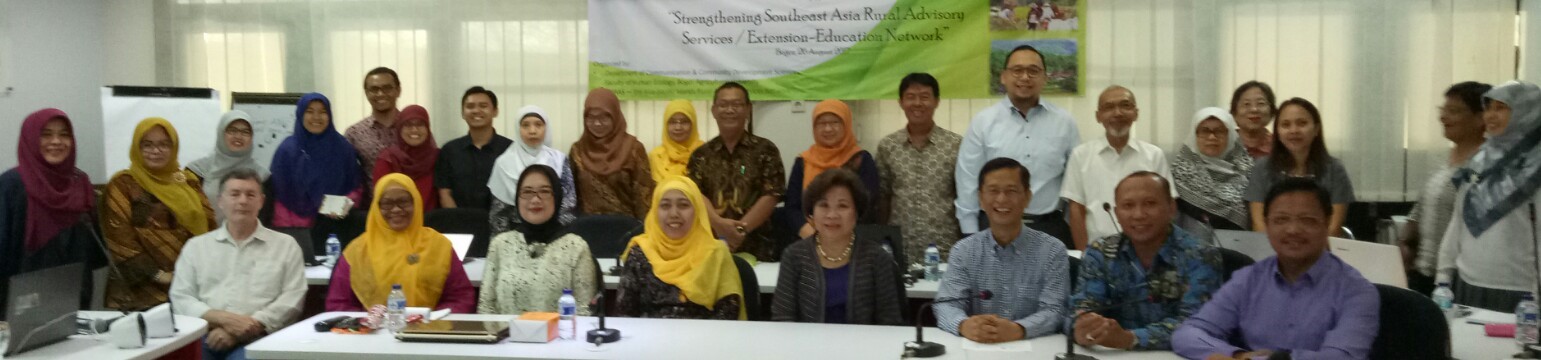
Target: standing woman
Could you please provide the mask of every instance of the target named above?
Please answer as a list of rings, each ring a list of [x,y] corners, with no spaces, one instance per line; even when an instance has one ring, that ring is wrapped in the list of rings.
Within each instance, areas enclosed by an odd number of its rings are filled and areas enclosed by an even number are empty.
[[[94,216],[95,199],[92,185],[87,175],[76,167],[76,150],[71,121],[63,111],[50,108],[34,112],[24,120],[19,135],[17,158],[18,166],[0,175],[0,279],[8,279],[13,275],[77,262],[85,263],[88,270],[107,265],[97,242],[93,227],[97,226]],[[0,309],[7,309],[9,281],[0,282]],[[82,278],[82,289],[93,289],[92,279],[89,270]],[[88,308],[91,298],[90,290],[81,293],[82,308]]]
[[[102,217],[103,234],[118,271],[110,272],[105,301],[105,307],[124,311],[145,309],[168,301],[168,292],[177,258],[186,240],[217,228],[214,212],[201,190],[201,183],[192,172],[183,170],[177,162],[179,137],[170,122],[161,118],[146,118],[136,126],[129,151],[130,167],[114,175],[107,186]]]
[[[527,168],[519,177],[519,190],[517,204],[519,220],[514,224],[515,230],[499,234],[491,240],[478,303],[478,312],[485,314],[517,314],[525,312],[557,312],[556,304],[564,289],[571,289],[577,301],[579,315],[589,315],[588,304],[599,291],[596,274],[597,268],[586,241],[578,235],[563,232],[563,225],[556,219],[564,189],[555,185],[556,173],[552,168],[537,164]]]
[[[356,202],[362,197],[362,182],[359,177],[360,169],[354,147],[336,130],[332,121],[329,100],[320,93],[308,93],[297,103],[295,132],[283,141],[275,153],[271,164],[273,192],[276,197],[273,224],[276,229],[292,235],[309,233],[315,222],[325,195],[346,196]]]
[[[815,143],[795,160],[789,176],[783,201],[787,212],[788,229],[799,229],[799,238],[811,237],[815,232],[814,226],[810,225],[802,203],[804,188],[810,185],[817,176],[827,170],[841,168],[855,172],[861,179],[862,191],[869,194],[876,193],[880,190],[877,164],[871,155],[857,144],[853,123],[853,115],[848,105],[841,100],[828,99],[816,104],[812,118],[812,127]],[[860,210],[864,214],[872,213],[871,208],[864,208]],[[865,217],[860,222],[867,223]]]
[[[571,160],[575,175],[580,211],[585,214],[613,214],[641,218],[648,213],[648,198],[656,184],[652,177],[648,157],[642,144],[633,136],[626,132],[626,120],[621,111],[619,100],[613,92],[604,88],[596,88],[589,93],[585,101],[583,114],[584,134],[572,147]]]
[[[1451,283],[1456,303],[1502,312],[1513,311],[1523,295],[1536,290],[1537,276],[1536,203],[1541,200],[1541,148],[1534,139],[1541,134],[1541,88],[1531,83],[1512,82],[1495,87],[1484,94],[1485,108],[1482,117],[1486,126],[1487,139],[1476,155],[1452,177],[1458,187],[1453,214],[1439,251],[1436,283]]]
[[[709,205],[693,181],[686,177],[673,177],[658,186],[654,191],[651,209],[644,221],[645,233],[631,239],[620,259],[622,266],[617,294],[618,309],[623,317],[744,320],[748,317],[744,305],[743,285],[731,254],[725,243],[713,237],[709,217]]]
[[[186,168],[196,174],[202,183],[202,190],[207,199],[218,199],[220,194],[220,179],[235,169],[249,169],[255,171],[265,184],[269,174],[267,167],[259,164],[252,158],[252,149],[254,129],[249,120],[250,116],[245,112],[238,109],[224,113],[218,124],[216,136],[220,141],[216,142],[216,150],[213,154],[188,164]],[[215,208],[216,220],[223,221],[224,217],[220,209]]]
[[[678,99],[670,102],[666,107],[664,116],[665,124],[662,144],[654,149],[649,154],[651,169],[651,174],[655,182],[661,182],[668,177],[675,176],[685,176],[690,158],[695,149],[703,144],[699,137],[697,125],[697,114],[692,104],[688,100]]]
[[[433,179],[434,168],[440,150],[432,135],[428,113],[422,106],[410,105],[400,111],[397,116],[398,138],[395,144],[382,151],[374,167],[372,178],[375,183],[389,173],[401,173],[406,175],[416,183],[419,191],[424,196],[424,212],[438,208],[438,192],[434,186]]]
[[[432,229],[423,226],[423,200],[412,180],[403,174],[389,174],[377,182],[372,198],[375,203],[370,207],[365,233],[351,242],[343,252],[333,272],[326,304],[326,311],[364,311],[374,305],[385,304],[393,285],[400,285],[407,298],[407,307],[448,308],[454,313],[474,313],[476,294],[467,276],[462,263],[445,236]]]
[[[1253,160],[1239,144],[1237,127],[1230,114],[1217,107],[1209,107],[1195,113],[1192,131],[1172,162],[1172,174],[1179,196],[1177,204],[1181,216],[1177,221],[1183,228],[1208,243],[1213,244],[1213,230],[1246,230],[1251,224],[1243,195],[1247,189],[1249,176],[1253,167]]]
[[[1329,154],[1325,146],[1320,113],[1314,105],[1305,99],[1292,98],[1279,105],[1279,119],[1274,124],[1275,137],[1272,155],[1260,160],[1250,174],[1245,198],[1249,203],[1253,231],[1266,231],[1263,213],[1264,207],[1263,202],[1269,189],[1286,178],[1309,178],[1328,190],[1331,196],[1332,210],[1330,219],[1324,225],[1332,236],[1341,236],[1348,204],[1354,201],[1353,186],[1346,170],[1340,161]]]
[[[1275,148],[1273,134],[1268,131],[1268,126],[1273,120],[1282,106],[1276,106],[1276,96],[1268,84],[1257,81],[1248,81],[1237,88],[1231,97],[1230,111],[1240,128],[1240,142],[1248,154],[1255,159],[1270,155]]]
[[[894,257],[882,248],[879,242],[856,233],[856,220],[864,212],[870,198],[855,173],[844,169],[832,169],[817,176],[809,185],[802,205],[810,223],[817,229],[817,234],[791,244],[783,253],[772,311],[774,321],[877,325],[903,325],[901,308],[904,301],[896,281],[897,272]]]
[[[1485,140],[1484,131],[1486,126],[1482,118],[1483,94],[1492,89],[1491,85],[1470,81],[1452,85],[1444,94],[1444,101],[1440,109],[1439,121],[1442,126],[1444,137],[1455,144],[1448,157],[1425,182],[1417,204],[1408,216],[1409,220],[1398,245],[1402,248],[1404,267],[1408,274],[1409,289],[1430,295],[1435,287],[1434,278],[1443,237],[1449,226],[1455,206],[1457,188],[1452,179],[1455,172],[1467,163],[1480,149]]]
[[[491,230],[493,234],[499,234],[513,230],[519,218],[517,208],[518,184],[521,174],[529,167],[535,165],[544,165],[553,169],[559,169],[559,186],[562,190],[561,204],[557,219],[561,224],[568,224],[576,218],[575,211],[577,202],[572,170],[565,154],[550,146],[550,133],[545,112],[538,106],[528,105],[518,110],[519,118],[519,141],[496,159],[488,184],[489,189],[494,198],[489,209]]]

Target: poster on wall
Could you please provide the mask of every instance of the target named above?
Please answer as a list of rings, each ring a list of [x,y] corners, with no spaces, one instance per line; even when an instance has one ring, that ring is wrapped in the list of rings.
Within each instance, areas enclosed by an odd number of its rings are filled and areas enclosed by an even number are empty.
[[[232,110],[240,110],[245,112],[251,117],[248,121],[253,129],[252,154],[254,160],[259,164],[270,166],[272,158],[279,145],[293,133],[296,116],[296,105],[303,94],[297,93],[258,93],[236,92],[232,94]]]
[[[891,99],[896,96],[898,80],[911,72],[927,72],[938,78],[946,98],[990,98],[999,92],[998,69],[1006,51],[1023,42],[1043,49],[1049,76],[1048,94],[1080,92],[1084,59],[1084,4],[1077,0],[971,0],[949,1],[899,0],[727,0],[704,3],[693,0],[589,0],[590,48],[589,87],[608,87],[627,100],[710,99],[713,90],[724,81],[744,82],[756,100],[851,99]]]

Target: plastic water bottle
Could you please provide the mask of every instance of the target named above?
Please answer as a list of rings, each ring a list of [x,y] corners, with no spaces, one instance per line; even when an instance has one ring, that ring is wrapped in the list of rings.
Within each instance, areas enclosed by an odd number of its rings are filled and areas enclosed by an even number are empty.
[[[1515,337],[1517,343],[1522,349],[1525,345],[1532,344],[1536,344],[1538,339],[1538,326],[1541,326],[1541,314],[1537,314],[1541,311],[1536,302],[1533,294],[1529,293],[1525,293],[1516,308],[1515,313],[1517,320],[1517,325]]]
[[[571,289],[564,289],[563,293],[558,302],[559,314],[559,320],[558,329],[560,338],[566,340],[571,340],[576,338],[576,313],[577,305]]]
[[[405,327],[406,323],[404,314],[407,302],[404,292],[400,284],[393,284],[392,289],[388,296],[387,303],[386,325],[389,330],[393,332],[399,331]]]
[[[940,281],[942,275],[939,267],[941,260],[940,251],[934,243],[927,247],[924,253],[925,272],[924,275],[925,279],[933,281]]]
[[[340,256],[341,248],[340,242],[336,234],[330,234],[326,242],[326,267],[334,267],[337,261]]]
[[[1446,282],[1440,282],[1432,294],[1432,299],[1444,314],[1447,320],[1455,318],[1457,314],[1457,310],[1453,303],[1453,292],[1450,288],[1450,284]]]

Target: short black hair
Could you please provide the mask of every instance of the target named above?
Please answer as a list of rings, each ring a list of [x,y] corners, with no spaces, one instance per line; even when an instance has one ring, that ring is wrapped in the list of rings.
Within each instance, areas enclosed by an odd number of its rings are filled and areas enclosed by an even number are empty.
[[[1041,51],[1030,45],[1023,44],[1016,47],[1011,50],[1003,61],[1003,69],[1009,66],[1009,59],[1016,53],[1020,51],[1031,51],[1039,57],[1046,71],[1048,66],[1045,58]]]
[[[394,84],[399,88],[401,84],[400,78],[396,72],[390,68],[381,66],[373,69],[368,72],[365,77],[366,81],[369,76],[377,75],[382,74],[386,74],[390,75],[393,79]]]
[[[1164,194],[1168,200],[1176,200],[1171,197],[1172,191],[1170,181],[1157,172],[1143,170],[1134,172],[1120,180],[1115,186],[1114,193],[1116,199],[1118,191],[1121,188],[1124,182],[1130,179],[1138,177],[1155,177],[1162,186],[1162,194]]]
[[[1270,188],[1264,202],[1264,216],[1270,213],[1274,202],[1277,198],[1287,194],[1304,192],[1312,194],[1318,201],[1323,212],[1324,216],[1330,217],[1333,213],[1332,204],[1329,192],[1323,187],[1315,181],[1309,178],[1292,177],[1288,177]]]
[[[898,95],[901,100],[904,96],[904,92],[912,86],[929,86],[932,90],[933,97],[940,98],[940,87],[936,78],[927,73],[921,72],[907,74],[900,82]]]
[[[484,94],[489,98],[494,109],[498,108],[498,98],[494,92],[481,86],[473,86],[464,92],[461,102],[463,106],[470,95],[477,94]]]
[[[1484,108],[1482,98],[1483,94],[1492,89],[1493,85],[1472,81],[1466,81],[1454,85],[1447,89],[1444,96],[1458,99],[1467,106],[1470,111],[1478,113],[1482,112]]]
[[[712,99],[714,103],[718,99],[718,95],[723,90],[731,88],[741,90],[744,94],[745,102],[751,102],[749,92],[745,86],[738,82],[734,81],[730,81],[724,83],[714,90],[714,94]]]
[[[805,216],[812,217],[817,202],[823,199],[830,190],[837,187],[844,187],[850,192],[854,200],[858,218],[864,216],[870,202],[870,197],[859,176],[855,173],[849,170],[841,168],[827,170],[818,175],[809,183],[803,195],[802,210]]]
[[[262,180],[259,174],[254,170],[247,168],[238,168],[229,172],[219,179],[219,189],[222,194],[227,183],[232,180],[249,180],[258,183],[259,193],[261,193],[261,188]]]
[[[1006,169],[1019,169],[1022,186],[1025,188],[1030,188],[1031,175],[1029,169],[1016,160],[1005,157],[999,157],[989,161],[984,165],[979,173],[978,182],[978,187],[982,189],[985,184],[985,179],[988,174],[997,170]]]
[[[1280,105],[1276,105],[1277,101],[1275,94],[1268,84],[1260,81],[1252,80],[1240,85],[1233,93],[1229,109],[1230,113],[1235,114],[1238,105],[1240,101],[1240,97],[1248,90],[1256,88],[1262,91],[1267,102],[1271,113],[1277,116]]]

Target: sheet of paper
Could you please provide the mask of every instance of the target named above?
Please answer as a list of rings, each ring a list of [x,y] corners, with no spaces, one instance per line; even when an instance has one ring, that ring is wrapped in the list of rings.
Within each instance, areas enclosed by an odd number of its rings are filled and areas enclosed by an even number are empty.
[[[1032,353],[1031,341],[1021,340],[1002,343],[990,344],[979,343],[966,339],[962,339],[961,349],[965,359],[974,360],[992,360],[1021,359],[1023,354]]]
[[[323,202],[319,211],[321,214],[344,216],[348,214],[348,210],[353,207],[353,201],[347,197],[332,195],[325,195]]]

